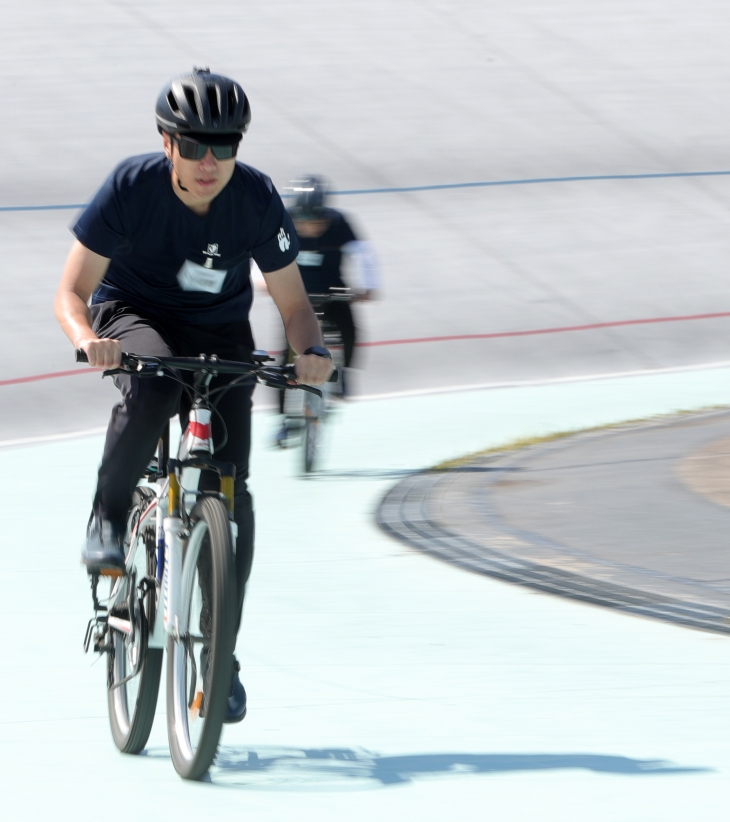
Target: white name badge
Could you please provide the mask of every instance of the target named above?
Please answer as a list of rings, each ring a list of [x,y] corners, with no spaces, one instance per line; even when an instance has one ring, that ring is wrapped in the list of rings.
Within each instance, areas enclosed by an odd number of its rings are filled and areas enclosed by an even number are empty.
[[[227,274],[227,270],[220,270],[210,269],[190,261],[187,259],[177,274],[177,279],[180,286],[184,291],[200,291],[212,293],[220,293],[222,288]]]
[[[301,266],[321,266],[324,255],[318,252],[310,251],[300,251],[297,257],[297,263]]]

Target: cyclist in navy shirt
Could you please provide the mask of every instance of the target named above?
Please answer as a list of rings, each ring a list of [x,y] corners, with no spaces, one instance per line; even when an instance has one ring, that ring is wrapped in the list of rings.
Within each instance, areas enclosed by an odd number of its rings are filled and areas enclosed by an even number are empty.
[[[250,104],[240,84],[205,69],[198,69],[169,82],[159,96],[155,113],[165,152],[130,158],[117,167],[72,228],[76,238],[67,260],[55,302],[57,319],[74,346],[85,351],[91,367],[114,368],[120,365],[122,351],[155,356],[215,354],[224,359],[247,360],[254,347],[248,316],[251,303],[250,260],[254,259],[282,316],[288,339],[299,356],[295,366],[299,381],[317,385],[328,379],[332,366],[296,266],[298,239],[280,198],[267,176],[235,160],[238,145],[250,122]],[[109,424],[83,559],[89,572],[115,576],[124,573],[124,534],[133,492],[170,417],[179,412],[184,419],[189,409],[181,386],[170,380],[141,380],[133,376],[117,375],[114,380],[122,395]],[[224,425],[229,438],[215,456],[237,467],[234,517],[237,523],[236,568],[239,624],[245,588],[253,557],[253,508],[247,487],[252,387],[225,392],[213,417],[213,441],[222,442]],[[226,721],[237,722],[246,714],[246,696],[235,665]],[[224,385],[230,378],[218,377],[211,385]]]
[[[295,194],[295,204],[288,210],[298,236],[300,249],[297,260],[307,294],[326,294],[331,290],[351,287],[343,278],[343,261],[349,257],[356,267],[359,281],[353,291],[353,302],[373,300],[379,288],[377,265],[370,242],[358,238],[346,214],[327,206],[328,184],[320,175],[309,175],[291,182],[290,189]],[[325,318],[335,324],[343,338],[345,366],[350,366],[353,359],[357,335],[349,302],[327,303],[324,312]]]
[[[290,183],[289,189],[295,197],[294,205],[289,209],[299,240],[299,251],[297,259],[307,295],[325,295],[332,289],[348,289],[352,294],[351,302],[367,301],[374,298],[379,288],[377,263],[369,241],[358,239],[347,217],[341,212],[327,206],[328,184],[320,175],[306,175]],[[357,338],[357,331],[349,301],[327,302],[323,308],[323,318],[334,325],[340,333],[343,344],[344,364],[346,368],[352,366]],[[343,263],[348,257],[356,269],[357,283],[347,282],[343,278]],[[290,433],[285,420],[276,435],[276,442],[282,446],[286,445]],[[342,370],[339,381],[339,395],[344,398],[347,392],[346,374]],[[279,394],[279,412],[284,414],[284,391]]]

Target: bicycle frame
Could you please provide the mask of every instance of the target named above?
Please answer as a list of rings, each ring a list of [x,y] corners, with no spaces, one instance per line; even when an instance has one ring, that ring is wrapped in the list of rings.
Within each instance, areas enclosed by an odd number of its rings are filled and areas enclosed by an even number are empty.
[[[307,294],[321,329],[325,346],[333,353],[333,362],[336,366],[337,371],[344,367],[342,350],[343,344],[340,332],[333,323],[325,319],[324,310],[328,303],[335,302],[352,303],[355,294],[348,288],[333,288],[326,294]],[[284,408],[285,420],[293,432],[301,428],[307,420],[319,420],[325,417],[329,407],[329,401],[334,391],[334,380],[324,385],[319,395],[304,395],[295,402],[293,397],[287,397]]]
[[[187,514],[185,496],[191,494],[198,495],[197,482],[195,488],[187,486],[181,480],[188,471],[215,470],[221,474],[220,495],[225,500],[229,513],[229,526],[234,547],[237,535],[237,526],[232,516],[234,494],[235,468],[232,464],[212,460],[213,446],[210,430],[211,410],[205,403],[196,403],[191,410],[188,424],[181,438],[177,459],[168,460],[168,471],[159,470],[155,479],[155,496],[136,524],[130,536],[130,548],[144,530],[154,525],[156,537],[156,580],[145,579],[139,583],[154,584],[157,589],[157,615],[162,602],[161,619],[156,618],[147,639],[147,646],[151,648],[165,648],[169,635],[178,640],[187,633],[187,614],[180,611],[179,592],[184,582],[182,578],[182,560],[187,541]],[[110,614],[105,618],[109,627],[130,635],[134,629],[133,622]],[[110,613],[117,604],[123,589],[122,580],[118,579],[113,586],[106,608]],[[169,443],[167,431],[160,444],[157,458],[162,457]],[[129,550],[129,561],[133,559],[135,551]]]
[[[237,526],[233,518],[235,481],[235,464],[214,460],[208,385],[219,369],[225,372],[227,366],[240,365],[203,357],[200,362],[206,366],[195,372],[195,387],[197,396],[188,415],[188,423],[182,434],[176,459],[169,459],[169,425],[159,443],[156,469],[150,479],[154,478],[154,495],[130,534],[127,575],[114,580],[106,605],[102,605],[97,597],[98,576],[92,576],[91,584],[95,615],[88,624],[84,645],[87,652],[93,639],[94,650],[102,652],[111,650],[107,629],[116,630],[128,636],[134,636],[135,626],[133,620],[114,615],[112,611],[123,602],[125,583],[133,566],[136,553],[133,549],[146,529],[154,527],[155,538],[156,572],[155,578],[144,577],[139,581],[137,595],[142,597],[148,586],[154,585],[156,592],[154,624],[150,626],[146,644],[148,648],[165,648],[169,635],[179,641],[187,632],[187,615],[180,612],[179,597],[182,580],[182,561],[189,533],[187,496],[199,497],[198,480],[200,470],[213,470],[220,475],[219,495],[225,501],[228,511],[232,545],[236,546]],[[281,387],[297,387],[314,394],[322,394],[318,389],[288,383],[295,372],[274,368],[265,368],[262,363],[271,359],[266,352],[254,352],[251,375],[268,384],[275,379]],[[143,358],[124,355],[131,358],[139,372],[147,368],[147,376],[162,376],[163,372],[155,363],[156,358]],[[167,358],[172,367],[192,360]],[[129,373],[129,369],[115,369],[104,374]],[[135,675],[143,662],[141,657],[128,679]],[[83,352],[77,352],[77,360],[84,361]]]

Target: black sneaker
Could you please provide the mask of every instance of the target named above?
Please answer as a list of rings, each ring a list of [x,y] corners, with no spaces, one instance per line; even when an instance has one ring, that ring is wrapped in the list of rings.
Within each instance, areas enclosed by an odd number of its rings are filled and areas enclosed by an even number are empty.
[[[233,724],[243,720],[247,711],[247,700],[245,690],[239,678],[240,665],[234,655],[233,659],[231,687],[227,702],[226,713],[223,722],[227,724]],[[209,668],[209,647],[204,646],[200,654],[200,673],[204,694],[207,689],[207,679]],[[205,717],[205,696],[200,713],[201,718]]]
[[[245,689],[239,678],[240,665],[234,655],[233,661],[231,689],[229,694],[226,715],[223,723],[230,724],[239,722],[243,720],[247,711],[247,699]]]
[[[123,576],[125,571],[124,532],[110,521],[93,515],[88,527],[86,544],[82,551],[82,561],[86,566],[89,574],[98,574],[104,576]]]

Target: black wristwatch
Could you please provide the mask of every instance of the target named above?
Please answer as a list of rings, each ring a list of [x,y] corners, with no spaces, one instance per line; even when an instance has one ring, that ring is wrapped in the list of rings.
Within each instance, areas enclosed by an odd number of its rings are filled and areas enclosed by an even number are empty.
[[[330,351],[326,348],[322,346],[311,346],[303,352],[303,355],[313,355],[331,360],[332,358]]]

